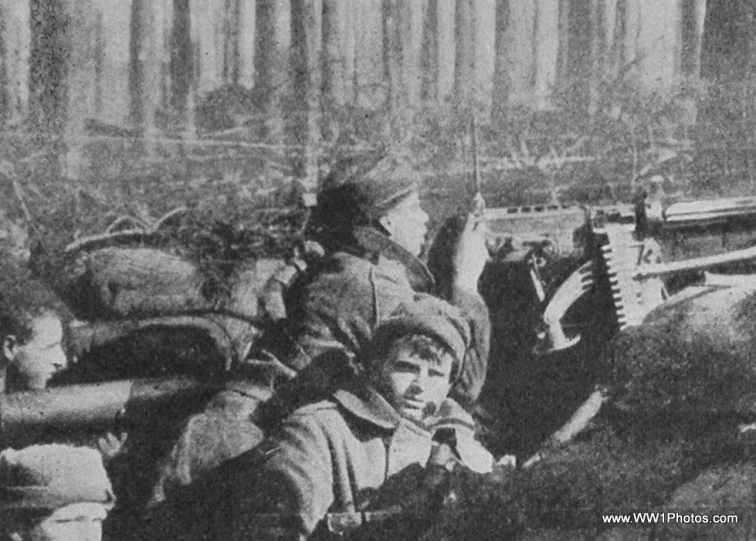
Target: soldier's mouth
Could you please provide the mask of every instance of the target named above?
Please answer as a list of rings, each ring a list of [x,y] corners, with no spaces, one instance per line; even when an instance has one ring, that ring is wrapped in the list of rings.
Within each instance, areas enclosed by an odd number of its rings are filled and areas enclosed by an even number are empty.
[[[402,408],[410,410],[423,410],[425,407],[425,402],[423,401],[411,399],[404,399],[402,402]]]

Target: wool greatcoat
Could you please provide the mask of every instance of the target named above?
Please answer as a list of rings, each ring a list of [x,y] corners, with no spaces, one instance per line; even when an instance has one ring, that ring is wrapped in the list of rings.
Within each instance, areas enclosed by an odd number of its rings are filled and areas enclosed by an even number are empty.
[[[256,422],[267,430],[273,428],[299,406],[328,397],[339,383],[352,378],[356,369],[355,365],[346,366],[370,343],[374,330],[399,304],[419,295],[431,294],[435,288],[433,276],[423,262],[383,234],[371,227],[356,227],[351,238],[330,244],[326,255],[316,260],[288,289],[284,299],[288,316],[281,326],[267,333],[258,346],[299,375],[278,387],[262,412],[257,412],[261,392],[249,392],[248,386],[235,386],[223,392],[223,402],[233,401],[234,407],[211,408],[193,418],[168,459],[163,464],[152,504],[168,500],[172,492],[188,485],[219,464],[248,450],[262,439],[262,433],[251,423]],[[490,322],[487,308],[482,298],[476,293],[453,290],[450,302],[462,310],[472,329],[472,347],[464,361],[461,373],[450,394],[459,404],[468,407],[477,399],[485,379],[489,349]],[[247,403],[244,416],[238,417],[239,401]],[[244,438],[237,437],[236,432],[251,435]]]
[[[233,487],[229,504],[235,509],[230,514],[234,539],[304,539],[314,534],[343,534],[382,514],[370,511],[371,500],[376,498],[378,490],[388,479],[414,465],[418,470],[427,463],[433,446],[432,432],[420,425],[403,417],[374,389],[356,383],[337,390],[328,399],[299,408],[256,450],[237,460],[229,480]],[[397,505],[408,500],[404,493]]]

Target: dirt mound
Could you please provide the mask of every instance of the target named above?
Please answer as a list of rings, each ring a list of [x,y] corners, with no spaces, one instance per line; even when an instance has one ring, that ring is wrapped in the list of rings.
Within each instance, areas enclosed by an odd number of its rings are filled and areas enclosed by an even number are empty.
[[[756,413],[756,362],[752,361],[756,348],[756,291],[736,288],[713,290],[691,288],[650,313],[641,326],[627,329],[616,337],[608,356],[615,393],[615,402],[641,416],[657,416],[670,412],[677,416],[688,414],[692,416],[730,414],[748,417]]]

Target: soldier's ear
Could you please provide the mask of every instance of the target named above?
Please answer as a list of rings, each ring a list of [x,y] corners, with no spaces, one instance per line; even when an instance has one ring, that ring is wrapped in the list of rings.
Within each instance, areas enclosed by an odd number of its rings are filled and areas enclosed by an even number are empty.
[[[7,335],[3,342],[3,355],[7,361],[12,361],[16,355],[18,346],[18,341],[15,335]]]

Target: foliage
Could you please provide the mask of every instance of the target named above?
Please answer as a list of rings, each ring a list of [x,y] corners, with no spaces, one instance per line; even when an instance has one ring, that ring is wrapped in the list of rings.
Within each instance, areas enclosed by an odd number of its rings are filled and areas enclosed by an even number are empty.
[[[265,101],[255,91],[232,85],[200,97],[197,109],[198,139],[182,139],[176,118],[165,136],[149,148],[135,139],[135,132],[88,124],[89,141],[84,148],[85,176],[76,180],[64,178],[62,166],[66,150],[58,140],[21,125],[5,131],[0,158],[13,166],[0,180],[6,217],[17,227],[30,226],[34,236],[52,252],[82,236],[100,232],[121,215],[149,222],[177,207],[184,206],[210,213],[230,227],[270,229],[271,237],[282,240],[299,229],[286,224],[290,212],[297,212],[302,186],[309,191],[340,156],[384,147],[406,154],[423,174],[426,201],[435,220],[457,211],[474,189],[472,157],[476,152],[485,196],[490,206],[566,203],[608,204],[629,198],[631,181],[666,153],[676,155],[671,173],[673,194],[685,196],[740,194],[753,188],[752,160],[748,150],[737,150],[750,140],[752,80],[708,87],[686,80],[665,94],[642,92],[633,79],[631,65],[616,76],[593,84],[589,111],[573,104],[575,81],[565,80],[552,90],[552,110],[534,111],[521,106],[498,110],[490,120],[478,112],[477,150],[472,150],[471,110],[454,103],[426,103],[402,120],[402,136],[397,139],[396,122],[380,89],[365,92],[376,99],[344,107],[325,101],[312,111],[291,93],[277,96],[283,112],[283,141],[267,140]],[[702,121],[695,125],[689,113],[699,102]],[[285,252],[270,241],[262,250]],[[312,157],[316,169],[301,165]],[[315,126],[316,133],[301,135]],[[312,114],[315,124],[304,122]]]

